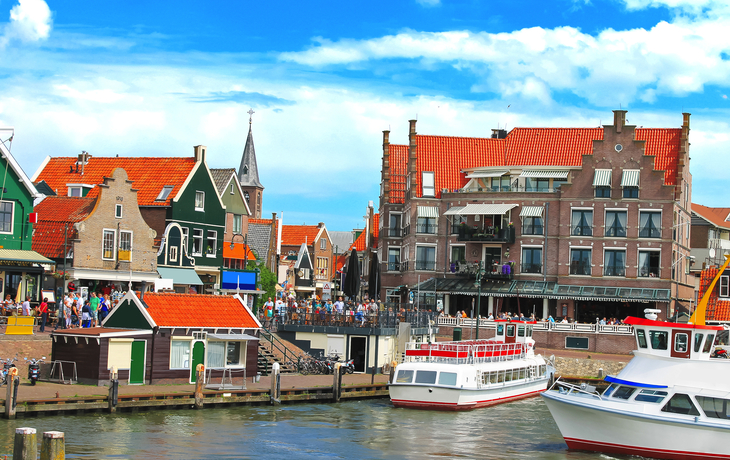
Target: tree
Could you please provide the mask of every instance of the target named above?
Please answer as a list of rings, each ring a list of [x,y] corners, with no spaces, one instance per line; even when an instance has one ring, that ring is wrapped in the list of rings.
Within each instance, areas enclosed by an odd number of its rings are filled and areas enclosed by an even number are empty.
[[[261,290],[265,292],[256,299],[255,308],[255,313],[257,313],[259,309],[266,301],[267,297],[275,298],[276,292],[276,286],[277,282],[275,274],[272,272],[263,264],[257,266],[255,261],[248,261],[248,270],[254,270],[258,268],[260,270],[259,279]]]

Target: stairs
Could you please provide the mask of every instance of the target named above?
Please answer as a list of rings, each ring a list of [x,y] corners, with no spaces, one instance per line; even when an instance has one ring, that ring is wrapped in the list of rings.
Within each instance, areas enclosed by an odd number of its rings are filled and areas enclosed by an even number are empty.
[[[280,372],[283,374],[297,374],[297,362],[289,363],[285,363],[281,361],[279,357],[274,354],[267,346],[260,341],[258,350],[257,371],[262,375],[269,375],[274,362],[278,362],[280,365]]]

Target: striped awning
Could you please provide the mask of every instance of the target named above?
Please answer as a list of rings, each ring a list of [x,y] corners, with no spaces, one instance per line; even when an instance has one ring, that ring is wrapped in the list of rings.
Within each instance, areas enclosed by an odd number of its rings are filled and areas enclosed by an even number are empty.
[[[458,215],[503,215],[512,209],[518,206],[517,204],[488,204],[485,203],[481,204],[467,204],[464,208],[459,211]]]
[[[596,169],[594,179],[593,186],[596,187],[606,186],[611,187],[611,176],[612,170],[608,169]]]
[[[29,250],[7,249],[0,249],[0,264],[7,261],[32,263],[47,264],[54,264],[54,261],[47,258],[35,251]]]
[[[434,218],[438,218],[439,216],[438,208],[436,207],[422,206],[418,206],[417,210],[418,214],[418,217]]]
[[[444,214],[445,216],[450,215],[461,215],[461,211],[465,208],[462,206],[454,206],[447,210]]]
[[[639,187],[639,182],[640,170],[631,170],[625,169],[622,173],[621,187]]]
[[[563,179],[567,179],[569,171],[565,170],[523,170],[519,177],[536,178],[546,178]]]
[[[520,217],[542,217],[544,209],[544,207],[540,206],[523,206],[520,213]]]
[[[476,171],[471,173],[466,176],[467,179],[481,178],[485,178],[500,177],[509,173],[509,171],[505,170],[499,170],[497,171]]]

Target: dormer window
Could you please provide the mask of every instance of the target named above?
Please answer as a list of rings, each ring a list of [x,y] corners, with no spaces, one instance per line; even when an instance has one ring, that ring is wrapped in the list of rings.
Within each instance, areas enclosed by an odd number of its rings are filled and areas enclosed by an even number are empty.
[[[230,194],[233,195],[234,193],[234,185],[232,182],[230,185]]]
[[[68,190],[68,196],[73,197],[82,197],[82,187],[69,187]]]
[[[726,298],[730,297],[730,276],[726,275],[721,275],[719,282],[719,297]]]
[[[245,166],[243,168],[243,175],[247,175],[248,173],[248,168],[249,167]]]
[[[422,193],[423,197],[435,197],[435,187],[434,172],[428,172],[424,171],[422,174]]]
[[[80,183],[70,183],[66,184],[68,192],[68,197],[82,197],[86,196],[93,187],[92,185]]]
[[[174,187],[175,186],[167,185],[162,188],[162,189],[156,199],[156,201],[164,201],[168,198]]]

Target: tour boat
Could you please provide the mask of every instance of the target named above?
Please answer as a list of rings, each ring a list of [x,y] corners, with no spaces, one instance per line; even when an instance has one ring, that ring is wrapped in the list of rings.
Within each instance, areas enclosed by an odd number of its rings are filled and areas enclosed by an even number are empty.
[[[404,362],[396,367],[393,380],[389,385],[390,399],[395,407],[444,410],[467,410],[535,396],[545,391],[554,372],[554,366],[539,355],[535,355],[532,334],[533,322],[498,320],[495,339],[428,343],[409,343],[406,347]]]
[[[569,448],[617,454],[639,455],[664,459],[730,459],[730,360],[712,357],[718,333],[723,330],[722,326],[704,325],[705,305],[714,285],[714,280],[688,324],[674,323],[655,320],[658,310],[645,310],[647,318],[627,318],[626,322],[634,327],[637,349],[628,365],[616,376],[608,376],[604,379],[611,385],[600,395],[594,387],[585,385],[577,386],[558,381],[542,395]],[[722,274],[730,259],[728,255],[728,260],[718,274]]]

